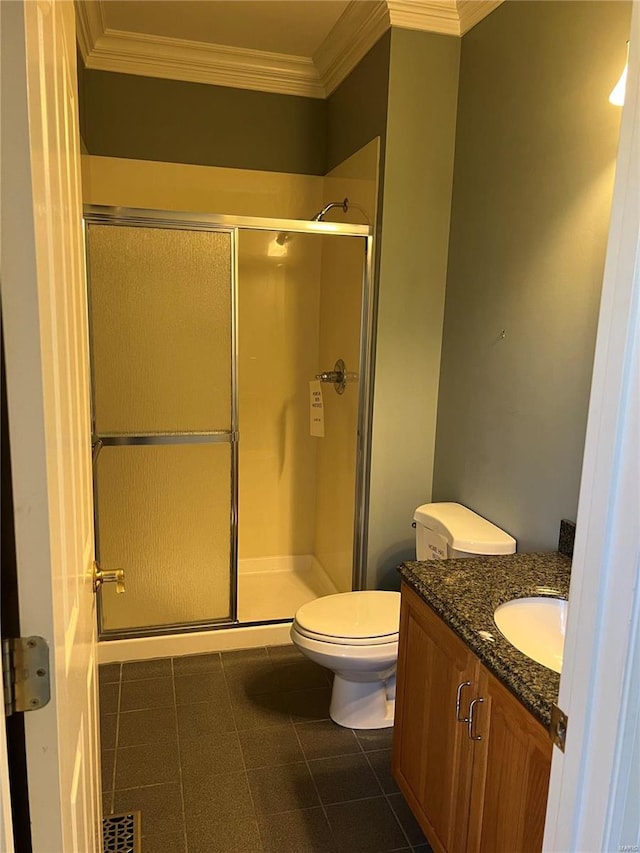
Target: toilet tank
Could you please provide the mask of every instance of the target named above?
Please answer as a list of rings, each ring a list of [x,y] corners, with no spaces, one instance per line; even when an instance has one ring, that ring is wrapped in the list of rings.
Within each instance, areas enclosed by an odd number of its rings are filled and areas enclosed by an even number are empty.
[[[467,508],[457,503],[449,502],[423,504],[415,510],[414,517],[416,528],[416,555],[418,560],[425,560],[470,557],[481,555],[494,555],[515,553],[516,541],[507,533]]]

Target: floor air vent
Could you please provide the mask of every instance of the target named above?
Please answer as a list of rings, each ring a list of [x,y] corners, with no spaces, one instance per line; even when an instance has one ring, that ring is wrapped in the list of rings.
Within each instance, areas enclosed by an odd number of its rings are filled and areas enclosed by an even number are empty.
[[[106,816],[103,820],[103,835],[104,853],[140,853],[141,849],[140,836],[140,811]]]

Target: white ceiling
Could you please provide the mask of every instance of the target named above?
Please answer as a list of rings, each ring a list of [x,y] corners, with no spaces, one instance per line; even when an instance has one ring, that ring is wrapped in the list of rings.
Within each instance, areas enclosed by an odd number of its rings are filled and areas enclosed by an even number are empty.
[[[158,77],[319,98],[327,98],[390,26],[395,26],[460,36],[497,7],[503,0],[194,0],[76,0],[79,45],[86,68]]]
[[[106,28],[202,42],[300,56],[312,56],[349,4],[349,0],[306,0],[299,2],[288,0],[216,0],[210,3],[199,0],[179,0],[175,2],[152,0],[111,0],[103,6]]]

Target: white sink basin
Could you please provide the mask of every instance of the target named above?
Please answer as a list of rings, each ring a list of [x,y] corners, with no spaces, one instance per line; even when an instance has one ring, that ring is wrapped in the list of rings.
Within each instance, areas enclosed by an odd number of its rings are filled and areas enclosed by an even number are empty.
[[[567,601],[559,598],[543,597],[531,597],[511,600],[499,606],[494,612],[495,624],[508,641],[527,656],[559,673],[562,669],[564,643],[566,630]]]

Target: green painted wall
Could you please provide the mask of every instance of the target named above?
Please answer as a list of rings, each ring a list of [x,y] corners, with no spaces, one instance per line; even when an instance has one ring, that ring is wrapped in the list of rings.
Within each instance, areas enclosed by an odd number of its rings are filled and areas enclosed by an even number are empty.
[[[328,100],[328,169],[333,167],[378,135],[381,141],[381,169],[376,248],[377,289],[376,352],[367,569],[367,587],[398,587],[396,567],[401,560],[414,556],[415,543],[411,523],[414,507],[430,499],[450,213],[460,40],[455,38],[394,28],[383,36]]]
[[[391,32],[387,31],[368,52],[356,67],[327,100],[327,171],[331,170],[376,137],[381,138],[381,162],[385,161],[384,155],[387,121],[387,105],[389,81],[389,69],[391,42]]]
[[[326,170],[327,104],[323,100],[155,78],[83,69],[79,67],[81,132],[88,151],[94,155],[260,170],[323,175]]]
[[[399,581],[395,568],[400,561],[415,556],[415,539],[411,524],[414,508],[430,499],[432,478],[438,383],[447,262],[454,151],[460,42],[458,38],[393,28],[391,36],[383,211],[379,236],[379,283],[368,549],[367,583],[368,587],[398,587]]]
[[[520,551],[555,550],[560,520],[576,516],[593,355],[615,167],[620,111],[606,100],[623,67],[631,3],[611,2],[507,2],[463,37],[448,278],[437,430],[434,499],[461,501],[516,536]]]
[[[383,159],[386,128],[391,33],[387,31],[327,100],[298,97],[85,69],[78,55],[79,94],[81,134],[89,153],[95,155],[323,175],[376,137],[381,136]]]

